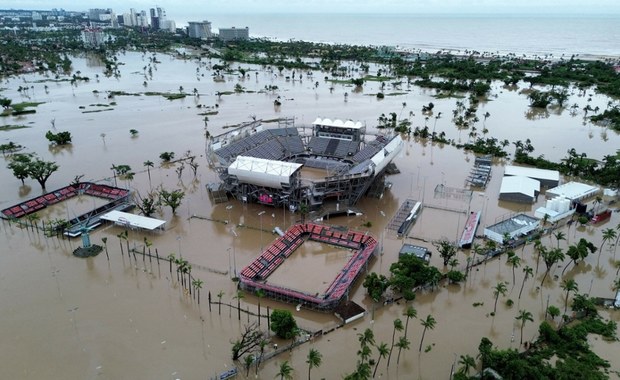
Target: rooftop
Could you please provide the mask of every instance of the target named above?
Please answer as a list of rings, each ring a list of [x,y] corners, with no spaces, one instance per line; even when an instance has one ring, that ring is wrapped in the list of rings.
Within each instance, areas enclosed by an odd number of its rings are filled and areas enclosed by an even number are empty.
[[[555,181],[559,181],[560,177],[559,171],[542,169],[533,168],[518,166],[506,166],[505,169],[504,175],[509,176],[522,176],[532,178],[550,180]]]

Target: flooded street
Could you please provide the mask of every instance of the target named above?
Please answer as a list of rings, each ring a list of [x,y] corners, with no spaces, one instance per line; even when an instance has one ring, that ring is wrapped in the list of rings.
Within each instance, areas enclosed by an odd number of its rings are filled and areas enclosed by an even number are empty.
[[[458,98],[435,99],[432,91],[402,84],[401,94],[377,100],[380,82],[366,82],[361,93],[346,85],[325,83],[323,71],[293,82],[260,67],[240,65],[251,70],[244,80],[226,73],[222,81],[213,81],[212,61],[180,60],[157,53],[158,64],[149,63],[150,54],[131,52],[119,55],[121,75],[119,79],[103,77],[101,64],[89,57],[75,57],[73,70],[91,78],[87,83],[54,82],[36,73],[4,80],[1,96],[20,101],[43,102],[34,114],[0,119],[0,125],[19,124],[29,128],[0,131],[1,144],[12,141],[61,167],[47,182],[48,191],[63,187],[75,178],[114,185],[112,165],[129,165],[136,174],[133,180],[116,183],[144,195],[154,188],[181,189],[187,194],[174,216],[168,206],[153,216],[166,221],[165,232],[129,230],[127,242],[118,237],[125,229],[109,224],[90,233],[92,242],[104,246],[107,252],[84,260],[71,254],[82,242],[51,237],[3,220],[0,224],[0,362],[4,379],[206,379],[234,365],[231,359],[231,343],[256,316],[239,315],[226,305],[208,305],[208,297],[236,306],[238,294],[231,277],[251,262],[276,236],[270,232],[276,227],[285,229],[301,218],[289,211],[233,201],[216,205],[210,202],[205,185],[218,180],[205,159],[205,123],[212,136],[223,132],[227,126],[257,118],[295,117],[296,126],[309,126],[317,116],[366,122],[368,133],[376,133],[376,121],[382,113],[412,114],[413,127],[426,125],[454,140],[467,141],[469,130],[457,131],[450,116]],[[532,243],[516,249],[522,265],[513,272],[504,255],[474,268],[465,282],[418,293],[413,304],[419,317],[409,324],[410,349],[402,352],[399,365],[393,356],[388,369],[383,358],[376,376],[385,379],[448,379],[452,365],[462,355],[476,356],[479,340],[486,336],[499,348],[520,348],[520,322],[515,319],[520,309],[531,311],[534,321],[524,325],[523,340],[534,340],[548,304],[564,310],[565,292],[560,288],[561,274],[568,261],[558,264],[541,287],[545,266],[541,261],[536,275],[525,282],[520,300],[524,266],[537,267]],[[469,210],[483,212],[478,233],[513,212],[532,213],[545,202],[542,193],[534,206],[497,201],[505,161],[496,160],[487,190],[474,192],[471,199],[447,200],[435,191],[437,184],[462,189],[476,156],[448,145],[435,144],[410,137],[395,163],[402,173],[387,177],[392,186],[382,199],[365,198],[357,205],[365,214],[332,218],[323,222],[368,232],[384,244],[383,254],[371,262],[370,270],[387,275],[403,243],[422,245],[433,251],[431,264],[447,272],[431,241],[443,238],[459,239]],[[561,160],[572,147],[597,160],[615,152],[620,144],[619,134],[585,121],[581,110],[572,115],[569,109],[533,113],[521,88],[509,88],[494,82],[490,100],[480,105],[478,114],[490,113],[484,124],[489,136],[511,141],[531,139],[535,155],[544,154],[546,159]],[[297,379],[307,378],[306,353],[311,346],[323,353],[323,365],[312,370],[313,378],[337,379],[355,369],[359,344],[357,334],[371,327],[377,343],[391,341],[394,318],[404,318],[405,304],[380,305],[372,303],[358,280],[350,298],[367,309],[366,317],[266,361],[259,370],[258,379],[273,379],[282,360],[290,361]],[[301,248],[272,278],[300,289],[319,293],[347,259],[347,251],[312,243]],[[564,278],[574,278],[581,293],[610,299],[620,253],[607,242],[602,250],[566,270]],[[336,317],[245,294],[240,302],[242,310],[285,308],[292,311],[300,327],[311,331],[328,330],[340,324]],[[6,157],[0,170],[0,209],[41,194],[39,184],[27,178],[25,186],[6,167]],[[192,263],[192,276],[205,282],[199,296],[185,293],[168,261],[129,256],[126,246],[164,258],[172,253]],[[386,226],[406,198],[422,201],[426,205],[408,237],[401,240]],[[620,225],[620,214],[615,212],[610,220],[594,227],[561,226],[567,238],[558,243],[564,249],[583,237],[600,247],[603,230]],[[100,204],[100,199],[83,195],[39,213],[43,220],[72,217]],[[589,337],[595,352],[611,362],[610,371],[620,371],[620,344]],[[173,151],[176,158],[194,154],[199,165],[196,176],[187,167],[178,178],[178,164],[161,164],[160,153]],[[567,104],[605,108],[609,99],[589,90],[584,98],[574,89]],[[55,131],[70,131],[74,142],[68,147],[51,147],[43,135],[55,125]],[[170,101],[158,95],[106,95],[106,91],[179,93],[181,88],[190,95],[196,87],[198,95]],[[496,316],[492,316],[495,284],[506,281],[509,293],[499,299]],[[437,320],[436,328],[427,331],[420,353],[421,321],[429,314]],[[458,251],[458,269],[464,270],[470,251]],[[420,109],[433,101],[435,114],[426,120]],[[620,322],[620,311],[601,311],[604,317]],[[557,240],[548,234],[541,239],[544,246],[556,247]],[[233,91],[237,83],[247,92],[218,96],[217,92]],[[267,85],[278,85],[279,91],[264,91]],[[30,88],[25,95],[16,88],[25,85]],[[148,174],[145,161],[156,163]],[[142,69],[151,64],[152,78]],[[273,106],[278,94],[283,105]]]

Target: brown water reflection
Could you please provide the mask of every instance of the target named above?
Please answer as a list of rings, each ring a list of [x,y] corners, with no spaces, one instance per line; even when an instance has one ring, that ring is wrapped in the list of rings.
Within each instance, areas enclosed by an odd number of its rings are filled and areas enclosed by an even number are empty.
[[[366,94],[376,93],[380,84],[368,82],[361,94],[340,84],[330,93],[327,82],[314,89],[314,80],[291,83],[260,68],[254,80],[226,74],[224,82],[213,82],[206,64],[162,58],[148,81],[148,90],[178,92],[179,86],[198,89],[200,97],[171,101],[155,96],[106,96],[107,90],[144,91],[142,69],[148,62],[140,53],[128,53],[119,57],[124,63],[120,80],[104,77],[74,86],[64,82],[47,82],[49,94],[37,80],[49,79],[36,74],[8,79],[3,94],[17,101],[28,100],[15,89],[25,80],[32,82],[31,100],[47,102],[22,120],[7,117],[0,123],[33,123],[31,128],[6,132],[1,139],[20,143],[46,159],[58,161],[61,169],[48,180],[48,189],[59,188],[81,173],[85,180],[112,180],[111,165],[128,164],[137,172],[134,180],[118,183],[144,193],[159,186],[183,189],[187,195],[175,216],[166,208],[157,217],[167,221],[165,233],[129,231],[129,246],[141,252],[146,238],[161,258],[173,253],[193,263],[192,275],[204,281],[200,304],[184,293],[167,263],[121,255],[120,226],[107,226],[92,232],[93,243],[108,237],[109,263],[104,254],[83,261],[70,254],[80,241],[50,238],[7,222],[0,223],[0,301],[1,305],[0,354],[4,378],[93,378],[112,379],[205,378],[230,366],[230,343],[248,320],[226,306],[208,311],[207,296],[222,293],[222,302],[235,304],[236,289],[230,274],[250,263],[273,237],[270,231],[277,226],[286,228],[300,217],[285,210],[231,202],[221,205],[211,205],[204,185],[218,178],[204,160],[204,117],[195,105],[218,106],[216,115],[209,115],[208,130],[217,135],[224,126],[257,117],[296,116],[298,125],[310,123],[316,116],[337,117],[366,121],[370,128],[381,113],[402,110],[418,114],[422,104],[434,101],[435,111],[450,115],[455,99],[433,99],[430,91],[413,87],[406,95],[385,98],[381,103]],[[516,299],[524,276],[518,267],[514,285],[511,269],[502,257],[475,268],[465,283],[421,292],[413,303],[421,319],[430,314],[437,320],[437,327],[427,332],[424,344],[432,350],[417,352],[423,326],[415,319],[409,325],[410,350],[402,353],[399,367],[393,359],[388,371],[382,364],[377,373],[387,379],[448,378],[455,355],[475,355],[480,338],[488,336],[497,346],[519,348],[519,329],[515,319],[520,308],[532,311],[536,322],[525,325],[524,339],[534,338],[548,302],[563,309],[564,295],[558,284],[565,262],[555,267],[543,287],[544,264],[525,284],[521,300]],[[393,188],[381,199],[364,198],[359,205],[365,215],[333,218],[325,222],[370,232],[384,242],[384,254],[372,263],[371,270],[386,274],[404,241],[432,248],[431,239],[459,237],[467,210],[483,210],[481,229],[511,212],[530,212],[543,203],[543,195],[533,207],[497,201],[504,162],[497,161],[487,190],[474,192],[471,201],[446,200],[435,195],[435,186],[463,187],[474,155],[450,147],[410,140],[396,162],[402,174],[389,177]],[[599,139],[596,126],[582,125],[582,119],[564,112],[531,122],[522,115],[527,106],[526,97],[497,83],[493,87],[498,97],[481,105],[480,111],[491,113],[485,125],[497,139],[532,139],[537,154],[559,160],[572,145],[598,158],[615,151],[620,142],[617,132],[608,132],[607,141]],[[336,379],[355,368],[358,333],[372,327],[378,342],[390,342],[394,318],[403,318],[404,303],[383,307],[370,302],[359,283],[350,296],[368,310],[366,318],[266,362],[258,378],[274,378],[280,362],[288,359],[296,370],[296,378],[305,378],[308,347],[315,347],[324,354],[323,366],[313,370],[314,378]],[[611,298],[615,251],[604,248],[597,266],[598,254],[566,270],[565,277],[577,280],[580,291]],[[399,239],[384,227],[406,198],[421,200],[427,205],[407,239]],[[293,312],[302,327],[312,330],[333,328],[339,321],[335,318],[261,298],[261,308],[287,308]],[[28,180],[29,194],[7,169],[0,171],[0,207],[40,193],[39,185]],[[200,157],[197,177],[187,169],[179,179],[174,166],[160,166],[158,156],[163,151],[174,151],[178,158],[188,150]],[[616,212],[610,221],[597,227],[561,227],[568,239],[559,243],[564,248],[583,236],[599,244],[603,228],[614,228],[620,221]],[[51,152],[44,136],[54,118],[57,130],[70,130],[74,137],[72,149]],[[259,91],[269,84],[277,85],[284,100],[279,113],[273,109],[274,94],[256,92],[217,97],[215,91],[229,91],[238,81],[249,91]],[[284,277],[304,276],[308,286],[320,287],[326,280],[311,275],[324,269],[324,260],[303,261],[302,271]],[[618,344],[591,339],[592,346],[617,369]],[[63,218],[91,204],[91,200],[59,206],[44,218]],[[500,298],[497,315],[493,317],[493,287],[500,281],[508,282],[509,295]],[[94,78],[100,67],[88,59],[76,59],[74,69]],[[113,111],[83,114],[79,106],[116,101]],[[438,119],[436,129],[455,139],[460,135],[448,117]],[[532,244],[516,250],[524,265],[537,266]],[[241,302],[243,309],[256,310],[259,300],[249,293]],[[593,94],[591,104],[604,107],[608,99]],[[149,180],[143,162],[157,162]],[[459,252],[457,258],[462,269],[470,252]],[[574,93],[569,103],[585,104],[586,99]],[[441,260],[435,252],[431,263],[443,270]],[[422,116],[414,116],[414,126],[425,124]],[[620,320],[619,312],[608,312],[609,319]],[[545,237],[543,243],[552,247],[556,240]],[[131,138],[129,130],[139,129],[139,137]],[[507,298],[514,301],[512,308],[506,305]],[[596,133],[584,144],[591,130]],[[371,229],[362,225],[371,220]]]

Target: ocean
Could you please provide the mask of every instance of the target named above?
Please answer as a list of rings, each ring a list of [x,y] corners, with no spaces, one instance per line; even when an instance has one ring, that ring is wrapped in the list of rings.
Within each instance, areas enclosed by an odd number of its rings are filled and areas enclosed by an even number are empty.
[[[205,18],[212,23],[212,29],[216,34],[219,27],[249,27],[251,37],[264,37],[281,41],[298,40],[317,42],[363,45],[391,46],[406,49],[433,52],[447,50],[462,54],[467,50],[472,51],[533,56],[551,55],[556,58],[578,55],[583,58],[592,57],[620,57],[620,15],[577,16],[535,15],[435,15],[379,14],[215,14]]]

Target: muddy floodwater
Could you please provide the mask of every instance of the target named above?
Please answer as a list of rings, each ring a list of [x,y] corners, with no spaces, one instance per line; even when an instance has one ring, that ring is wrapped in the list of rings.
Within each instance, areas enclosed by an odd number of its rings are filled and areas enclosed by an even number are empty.
[[[231,278],[253,260],[275,237],[271,231],[276,227],[284,229],[301,218],[288,210],[236,202],[211,204],[205,185],[218,179],[205,158],[205,127],[214,136],[229,126],[255,118],[294,117],[297,126],[307,126],[317,117],[349,119],[366,123],[369,134],[378,132],[374,126],[381,113],[410,117],[414,127],[427,125],[453,139],[466,142],[470,131],[458,131],[450,118],[458,98],[435,99],[432,91],[404,84],[390,96],[377,100],[381,83],[368,81],[361,92],[337,83],[332,90],[323,72],[303,73],[303,80],[290,81],[266,68],[240,65],[250,70],[244,79],[233,73],[213,80],[211,66],[218,61],[181,60],[157,53],[157,64],[148,60],[154,55],[131,52],[119,55],[121,77],[106,78],[97,59],[75,56],[73,70],[91,79],[74,85],[37,74],[5,78],[0,95],[16,102],[41,102],[35,114],[1,118],[0,125],[24,125],[29,128],[0,131],[0,141],[21,144],[44,159],[57,162],[60,168],[46,183],[49,190],[61,188],[81,174],[84,180],[115,185],[111,165],[129,165],[136,174],[132,180],[117,179],[117,185],[144,195],[156,188],[181,189],[187,194],[175,215],[166,207],[153,216],[166,221],[164,232],[129,230],[126,242],[118,237],[126,229],[108,224],[91,232],[91,240],[108,251],[86,260],[72,256],[81,239],[46,238],[41,232],[0,221],[0,365],[3,379],[206,379],[236,364],[231,359],[231,342],[257,317],[231,309],[227,304],[237,305],[237,289]],[[398,365],[393,357],[388,369],[383,359],[376,376],[385,379],[447,379],[458,355],[476,356],[481,337],[489,337],[497,347],[519,349],[520,325],[515,318],[521,308],[532,312],[535,322],[524,325],[523,340],[534,340],[548,304],[564,309],[564,291],[559,287],[562,279],[575,278],[582,294],[610,298],[617,271],[613,264],[620,256],[610,241],[601,250],[562,274],[567,261],[554,268],[542,287],[543,262],[536,275],[525,282],[523,296],[518,300],[525,265],[537,267],[532,243],[516,249],[522,263],[514,275],[504,256],[474,268],[465,282],[419,292],[413,304],[420,319],[432,314],[438,324],[427,332],[420,353],[421,323],[412,319],[408,332],[411,348],[403,352]],[[383,254],[372,261],[369,270],[387,275],[403,242],[425,246],[433,251],[431,263],[446,272],[431,240],[459,238],[469,210],[483,211],[479,231],[517,211],[530,215],[545,202],[542,194],[534,206],[497,201],[505,160],[496,160],[487,189],[474,191],[471,199],[447,199],[434,189],[439,185],[463,189],[475,155],[449,146],[406,137],[406,144],[395,162],[401,173],[387,177],[392,186],[381,199],[365,198],[357,205],[364,215],[336,217],[323,222],[371,233],[383,245]],[[559,161],[572,148],[598,160],[620,147],[618,133],[590,123],[582,113],[559,108],[537,113],[529,109],[525,85],[509,87],[493,82],[490,99],[479,106],[478,114],[491,114],[476,127],[501,140],[531,140],[537,154]],[[394,318],[403,318],[404,304],[373,304],[358,281],[349,297],[367,310],[366,317],[263,362],[257,375],[253,366],[249,378],[273,379],[282,361],[290,361],[297,379],[307,378],[306,354],[312,346],[323,354],[323,365],[312,370],[313,378],[338,379],[355,369],[359,344],[357,334],[371,327],[376,341],[390,343]],[[351,252],[311,242],[302,247],[268,280],[310,292],[323,292]],[[241,308],[255,313],[260,302],[262,312],[279,308],[291,310],[301,327],[307,331],[330,330],[341,323],[336,317],[242,293]],[[23,186],[6,167],[6,156],[0,169],[0,209],[41,194],[40,185],[28,178]],[[614,228],[620,223],[620,213],[614,212],[610,221],[594,226],[559,225],[567,240],[556,241],[550,234],[541,239],[544,246],[565,248],[583,236],[600,247],[603,229]],[[408,237],[400,238],[386,226],[405,199],[421,200],[425,206]],[[67,219],[102,204],[98,198],[82,196],[39,213],[43,220]],[[167,261],[156,260],[172,253],[192,263],[192,276],[205,282],[199,294],[185,292]],[[620,371],[620,344],[590,337],[595,352],[611,362],[611,371]],[[585,96],[572,89],[568,104],[605,108],[610,100],[589,90]],[[194,154],[199,165],[195,176],[188,166],[179,174],[179,164],[161,164],[161,152],[175,152],[175,158]],[[51,129],[71,132],[74,142],[68,147],[51,147],[43,135]],[[500,298],[493,318],[493,287],[504,280],[510,293]],[[144,92],[188,92],[187,98],[169,101],[160,96],[146,96]],[[463,270],[471,251],[458,251],[458,268]],[[435,104],[434,115],[426,119],[420,109],[431,101]],[[151,252],[153,258],[127,255],[127,245],[138,252]],[[601,310],[602,316],[619,322],[620,312]],[[215,93],[233,91],[237,83],[246,91],[219,96]],[[215,302],[220,296],[224,306],[208,305],[208,293]],[[265,352],[272,352],[274,342],[282,347],[288,343],[273,339]],[[129,94],[108,97],[107,91],[124,91]],[[277,91],[264,91],[269,84],[279,87]],[[156,163],[147,173],[145,161]],[[282,105],[273,106],[279,95]]]

